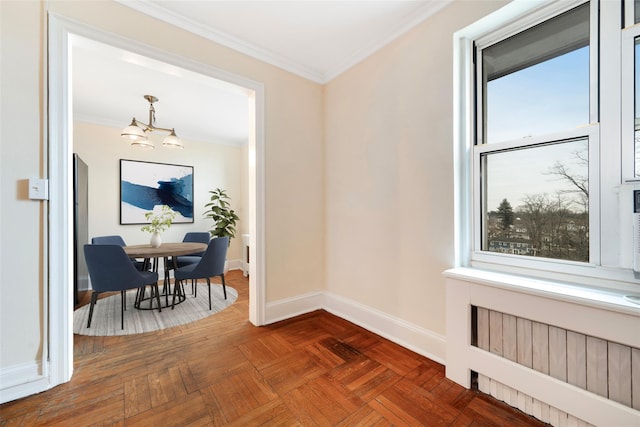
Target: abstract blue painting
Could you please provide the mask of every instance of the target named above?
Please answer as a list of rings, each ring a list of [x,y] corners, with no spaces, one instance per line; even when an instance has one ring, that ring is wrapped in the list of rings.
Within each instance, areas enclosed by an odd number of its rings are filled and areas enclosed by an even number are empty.
[[[193,166],[186,166],[120,159],[120,193],[121,197],[120,212],[120,224],[144,224],[148,222],[144,216],[146,212],[153,211],[159,212],[163,204],[168,206],[177,214],[172,223],[194,223],[193,208]]]

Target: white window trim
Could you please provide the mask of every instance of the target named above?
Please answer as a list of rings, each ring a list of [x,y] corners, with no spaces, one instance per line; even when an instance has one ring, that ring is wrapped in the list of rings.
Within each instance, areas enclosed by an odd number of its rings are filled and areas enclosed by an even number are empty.
[[[635,125],[635,95],[634,91],[622,91],[622,124],[621,122],[623,143],[622,148],[622,174],[624,182],[629,182],[640,181],[640,177],[635,177],[635,167],[634,162],[628,159],[635,159],[635,145],[633,136]],[[622,83],[623,87],[633,87],[634,83],[635,65],[634,59],[635,43],[636,37],[640,37],[640,23],[623,30],[622,35],[622,52],[624,52],[622,59]]]
[[[581,133],[590,137],[590,198],[597,198],[590,206],[591,229],[590,250],[593,256],[590,264],[556,260],[537,259],[522,261],[524,257],[474,252],[477,246],[479,201],[474,191],[474,150],[474,133],[478,127],[474,115],[475,102],[473,57],[475,45],[483,46],[495,42],[523,29],[527,22],[532,25],[585,2],[581,1],[525,1],[515,0],[492,14],[454,34],[454,112],[455,259],[456,267],[470,267],[536,277],[638,293],[638,278],[631,269],[622,253],[627,250],[627,237],[631,232],[631,212],[620,210],[629,188],[621,184],[621,153],[620,134],[621,100],[619,79],[620,49],[615,52],[600,52],[600,64],[615,61],[613,66],[601,66],[599,70],[593,68],[599,61],[591,61],[592,85],[597,85],[596,71],[600,72],[600,81],[611,82],[600,87],[600,118],[596,107],[590,111],[591,124]],[[603,46],[615,46],[615,37],[620,44],[620,5],[616,2],[598,2],[593,0],[591,10],[598,10],[605,27],[600,29],[592,25],[592,31],[604,32]],[[597,179],[591,174],[600,169],[601,164],[609,171]],[[591,91],[591,106],[598,106],[598,91]],[[592,37],[591,54],[598,55],[599,48],[592,43],[599,37]],[[603,114],[610,123],[605,126],[597,125]],[[610,236],[604,243],[600,241],[599,235]],[[595,157],[596,168],[591,167],[591,157]],[[612,117],[618,117],[618,126],[613,125]],[[597,147],[598,141],[607,141]]]
[[[624,4],[624,19],[627,27],[628,26],[633,25],[635,18],[635,12],[634,7],[635,9],[634,1],[632,0],[626,0]]]
[[[528,13],[522,16],[511,19],[506,24],[497,26],[497,29],[473,40],[477,52],[521,32],[525,29],[530,28],[560,14],[587,2],[589,0],[570,0],[549,3],[545,3],[544,7],[536,6]],[[591,41],[590,48],[590,86],[595,87],[597,83],[597,53],[598,49],[597,42],[597,13],[593,12],[597,2],[592,2],[590,6],[592,19],[590,24],[591,32],[590,37]],[[590,92],[590,108],[589,117],[590,123],[598,122],[597,107],[598,103],[597,90]],[[478,55],[476,59],[476,82],[481,82],[483,78],[482,56]],[[477,121],[475,125],[479,145],[484,144],[483,123]],[[478,96],[476,106],[479,116],[483,114],[483,97]]]
[[[526,256],[509,256],[481,250],[482,244],[481,230],[483,221],[481,215],[475,214],[482,212],[480,172],[476,170],[480,164],[480,156],[485,153],[495,152],[508,149],[521,148],[558,141],[581,139],[588,139],[590,153],[596,153],[590,157],[589,179],[590,183],[597,182],[597,168],[591,167],[591,163],[597,164],[598,142],[598,134],[599,128],[597,124],[564,132],[559,132],[552,135],[545,135],[528,138],[524,141],[520,140],[472,146],[472,160],[473,198],[473,224],[474,248],[471,261],[472,266],[477,265],[501,263],[514,267],[532,268],[563,273],[569,273],[573,270],[579,269],[585,274],[590,274],[600,258],[599,247],[594,239],[590,239],[590,263],[574,262],[565,260],[538,258]],[[590,234],[599,234],[599,209],[591,209],[598,206],[599,194],[597,185],[590,185],[589,198]]]

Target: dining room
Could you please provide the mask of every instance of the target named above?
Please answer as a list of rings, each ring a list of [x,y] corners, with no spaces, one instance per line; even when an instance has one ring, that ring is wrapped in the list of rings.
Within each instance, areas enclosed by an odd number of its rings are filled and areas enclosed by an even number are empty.
[[[161,235],[162,242],[181,242],[187,232],[207,232],[215,227],[214,221],[207,215],[211,194],[214,189],[222,189],[229,197],[228,201],[238,217],[235,238],[231,239],[227,254],[227,269],[242,269],[245,247],[242,237],[249,234],[249,120],[249,103],[250,91],[236,85],[173,66],[89,39],[79,38],[73,45],[72,101],[73,107],[73,151],[87,167],[86,181],[87,195],[86,241],[77,241],[78,248],[95,236],[118,235],[129,245],[149,244],[152,234],[141,229],[146,222],[145,213],[159,209],[166,198],[140,204],[127,198],[122,191],[123,183],[142,179],[149,188],[158,187],[163,179],[179,179],[186,174],[191,174],[183,195],[189,205],[186,211],[174,206],[177,216]],[[120,135],[133,118],[156,129],[144,133],[149,144],[143,146],[132,144],[132,140]],[[171,128],[184,147],[168,147],[162,143],[168,134],[163,128]],[[87,290],[86,270],[79,269],[81,277],[76,278],[79,291]],[[153,91],[153,104],[143,97]],[[160,263],[160,277],[164,274],[164,266]]]

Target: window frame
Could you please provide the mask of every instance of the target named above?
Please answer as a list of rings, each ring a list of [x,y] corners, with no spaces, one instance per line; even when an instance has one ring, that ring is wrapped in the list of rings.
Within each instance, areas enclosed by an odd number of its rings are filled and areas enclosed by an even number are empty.
[[[482,82],[481,56],[479,50],[580,5],[587,0],[532,2],[515,0],[502,8],[454,34],[454,159],[455,213],[455,266],[468,267],[602,287],[637,291],[639,277],[631,269],[630,257],[631,247],[632,213],[626,210],[628,188],[622,178],[622,157],[624,144],[621,137],[622,98],[620,81],[621,61],[621,1],[591,0],[590,5],[590,122],[583,127],[547,135],[536,136],[522,141],[510,141],[480,145],[475,144],[476,135],[482,135],[482,123],[478,123],[482,115],[482,100],[476,86]],[[589,142],[589,183],[590,259],[589,263],[494,253],[481,250],[482,230],[480,155],[488,152],[567,139],[586,137]]]
[[[625,27],[633,25],[635,20],[635,1],[633,0],[625,0],[624,3],[623,10],[625,25],[626,23]]]
[[[475,92],[476,105],[476,117],[481,117],[486,120],[485,108],[483,95],[486,91],[486,87],[479,87],[483,80],[483,69],[482,50],[527,30],[552,18],[584,4],[590,0],[571,0],[552,4],[515,21],[505,27],[474,40],[474,60],[476,64],[475,75],[475,82],[479,82]],[[598,17],[596,1],[591,1],[590,6],[590,27],[589,82],[590,86],[589,101],[589,123],[594,123],[598,121],[598,90],[590,90],[597,87],[598,81],[598,69],[597,65],[598,57]],[[475,126],[477,145],[484,145],[484,123],[477,119]]]
[[[598,96],[598,84],[597,67],[598,49],[597,40],[598,28],[596,2],[590,2],[589,82],[589,123],[582,127],[515,140],[490,143],[483,141],[486,115],[484,102],[486,91],[483,76],[482,50],[510,37],[527,30],[552,18],[588,2],[588,0],[571,2],[560,2],[522,19],[514,21],[510,27],[475,40],[475,81],[476,117],[483,120],[476,120],[476,141],[473,147],[472,175],[474,179],[473,192],[474,225],[473,230],[474,241],[472,258],[474,262],[486,262],[491,263],[502,262],[508,265],[565,271],[567,266],[596,266],[600,260],[600,248],[596,240],[590,237],[599,234],[599,203],[598,178],[596,173],[598,161],[597,155],[591,153],[599,153]],[[480,168],[480,158],[482,154],[501,151],[507,149],[532,147],[548,142],[557,142],[587,137],[589,146],[589,228],[590,232],[589,247],[590,258],[588,263],[523,256],[495,258],[497,254],[482,250],[482,229],[485,212],[482,208],[482,172]]]
[[[590,259],[589,263],[557,259],[553,259],[520,255],[510,256],[482,249],[484,217],[486,213],[482,207],[482,185],[481,156],[484,154],[512,149],[521,149],[532,148],[547,143],[559,143],[579,139],[587,139],[589,146],[589,234],[599,233],[599,210],[593,208],[598,204],[599,196],[597,186],[590,183],[597,181],[597,172],[591,164],[598,161],[590,153],[597,153],[599,145],[598,136],[599,126],[595,124],[589,126],[578,128],[572,130],[537,136],[520,140],[478,145],[473,146],[472,174],[473,178],[473,231],[474,241],[471,265],[480,267],[486,264],[494,264],[501,263],[514,267],[521,267],[541,269],[549,271],[554,270],[561,272],[570,273],[568,267],[573,268],[591,269],[598,264],[594,261],[600,259],[599,246],[595,239],[589,238],[589,247]]]
[[[624,182],[633,182],[640,181],[640,176],[635,175],[635,142],[634,138],[635,120],[635,90],[623,90],[621,95],[622,97],[622,116],[621,120],[622,134],[622,177]],[[640,83],[635,81],[635,42],[636,38],[640,39],[640,23],[633,25],[633,15],[631,15],[631,26],[622,30],[622,52],[621,77],[622,87],[634,87]],[[634,160],[625,162],[625,159],[634,159]]]

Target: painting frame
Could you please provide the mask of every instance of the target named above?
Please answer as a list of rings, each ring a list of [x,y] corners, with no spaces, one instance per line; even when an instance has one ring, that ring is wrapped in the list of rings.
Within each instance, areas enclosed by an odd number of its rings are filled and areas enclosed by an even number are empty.
[[[125,159],[120,159],[120,225],[136,225],[145,224],[149,222],[144,216],[148,211],[160,212],[163,205],[168,205],[176,215],[172,223],[194,223],[194,206],[193,202],[194,186],[194,166]]]

